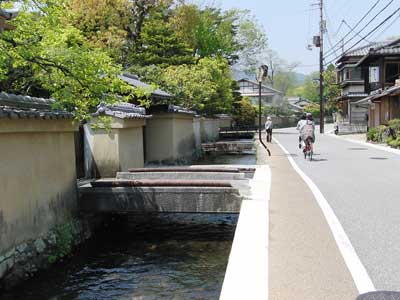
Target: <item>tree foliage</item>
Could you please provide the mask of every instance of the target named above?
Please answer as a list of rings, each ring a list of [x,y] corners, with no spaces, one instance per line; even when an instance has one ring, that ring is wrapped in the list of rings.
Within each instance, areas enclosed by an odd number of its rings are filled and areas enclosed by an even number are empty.
[[[162,75],[162,79],[164,84],[164,88],[171,93],[176,96],[177,103],[190,108],[198,110],[200,113],[211,114],[227,112],[231,111],[233,98],[232,87],[232,81],[230,78],[230,69],[226,60],[221,58],[204,58],[194,65],[186,65],[172,66],[168,67]]]
[[[92,46],[77,28],[65,22],[64,15],[64,3],[60,0],[35,1],[34,5],[29,1],[25,2],[21,12],[15,22],[17,30],[3,33],[0,37],[0,68],[1,72],[0,83],[1,89],[5,91],[36,96],[51,96],[58,100],[58,106],[75,112],[78,118],[87,118],[90,111],[101,101],[111,102],[115,100],[117,95],[122,93],[129,94],[134,92],[131,88],[118,79],[121,70],[106,53]]]
[[[236,38],[238,31],[237,23],[239,18],[239,11],[235,10],[222,11],[212,7],[207,7],[201,10],[197,5],[183,3],[177,7],[173,20],[178,36],[188,44],[193,50],[193,55],[199,58],[220,56],[225,58],[231,63],[235,62],[238,58],[238,51],[242,48]]]
[[[240,100],[235,102],[234,104],[233,117],[237,126],[250,126],[254,125],[255,119],[257,117],[257,113],[256,108],[252,105],[250,100],[247,98],[243,98]]]
[[[123,61],[124,51],[126,47],[126,41],[128,34],[128,29],[130,28],[131,10],[134,8],[130,0],[88,0],[84,1],[78,0],[70,0],[66,8],[66,23],[71,22],[72,25],[81,31],[82,35],[86,37],[88,41],[95,47],[106,49],[110,55],[118,61]]]
[[[150,16],[144,21],[142,30],[140,36],[130,51],[128,58],[128,65],[139,65],[143,66],[150,65],[159,65],[163,66],[189,64],[194,62],[191,50],[186,42],[179,39],[174,29],[170,20],[172,12],[167,5],[160,5],[150,10]]]
[[[252,57],[266,47],[266,37],[261,28],[252,18],[248,12],[243,10],[223,10],[212,7],[202,7],[182,1],[165,0],[23,0],[20,14],[13,22],[17,26],[17,30],[0,34],[0,90],[18,94],[56,98],[58,107],[75,112],[78,118],[88,118],[99,102],[115,102],[122,95],[128,100],[134,98],[148,104],[148,92],[132,88],[118,78],[124,69],[139,75],[142,79],[171,93],[174,97],[173,102],[206,114],[232,112],[234,104],[240,100],[234,97],[235,87],[232,83],[230,68],[238,59],[255,67],[256,63],[251,61]]]

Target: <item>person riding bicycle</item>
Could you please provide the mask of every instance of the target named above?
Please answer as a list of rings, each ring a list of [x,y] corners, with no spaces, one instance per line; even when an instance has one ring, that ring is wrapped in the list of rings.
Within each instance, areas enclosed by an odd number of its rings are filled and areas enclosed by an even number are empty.
[[[265,124],[266,136],[267,142],[271,142],[272,140],[272,133],[273,125],[271,117],[269,117],[268,115],[267,120]]]
[[[301,136],[300,129],[306,122],[306,114],[303,114],[300,120],[298,121],[296,129],[299,131],[299,138],[298,136],[299,144],[299,149],[303,148],[302,147],[302,140]]]
[[[304,143],[304,145],[309,138],[311,142],[311,146],[312,148],[312,144],[315,143],[315,124],[311,113],[307,113],[306,116],[306,122],[303,123],[300,128],[300,133],[301,139]]]

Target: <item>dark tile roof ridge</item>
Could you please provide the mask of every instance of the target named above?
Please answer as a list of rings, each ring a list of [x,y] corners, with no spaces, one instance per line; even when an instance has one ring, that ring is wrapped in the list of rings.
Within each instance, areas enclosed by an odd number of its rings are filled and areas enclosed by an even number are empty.
[[[168,112],[181,113],[191,114],[196,115],[197,113],[198,112],[182,107],[183,106],[174,105],[170,104],[169,106],[168,104]]]
[[[102,115],[112,116],[117,118],[124,119],[131,119],[133,118],[140,119],[152,117],[146,114],[145,108],[137,105],[125,102],[120,103],[110,104],[100,103],[97,107],[97,111],[92,115],[95,117]]]
[[[41,109],[21,109],[20,107],[0,106],[0,118],[21,119],[27,118],[28,119],[71,119],[75,116],[72,113],[65,111],[39,110]]]
[[[39,104],[37,105],[49,106],[55,103],[55,99],[48,99],[35,97],[27,96],[12,94],[13,93],[0,92],[0,104],[6,102],[12,103],[16,105],[20,104],[24,104],[29,106],[30,104],[32,105]]]
[[[130,73],[124,73],[118,77],[120,78],[120,79],[131,85],[136,87],[151,88],[151,87],[152,86],[147,83],[140,80],[138,76]],[[152,93],[152,95],[169,98],[170,98],[173,96],[168,93],[160,89],[154,89]]]
[[[268,86],[264,84],[261,85],[263,86],[261,87],[266,88],[281,94],[285,94],[283,92]],[[253,80],[247,79],[241,79],[237,81],[247,81],[258,85],[258,82]]]
[[[0,117],[5,118],[34,118],[51,119],[72,118],[75,116],[70,112],[59,110],[52,110],[52,106],[56,101],[53,99],[49,99],[27,96],[12,94],[13,93],[0,92]]]

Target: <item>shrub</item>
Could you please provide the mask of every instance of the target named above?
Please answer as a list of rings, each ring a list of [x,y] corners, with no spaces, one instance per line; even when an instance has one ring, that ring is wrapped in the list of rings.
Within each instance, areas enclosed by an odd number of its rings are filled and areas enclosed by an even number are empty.
[[[397,139],[390,138],[387,140],[387,144],[392,147],[395,148],[400,148],[400,137],[395,138]]]
[[[389,121],[389,128],[393,129],[396,134],[400,131],[400,119],[393,119]]]
[[[234,116],[233,116],[237,126],[252,126],[254,125],[254,121],[257,115],[256,108],[253,106],[248,98],[243,98],[243,99],[239,101],[234,104],[234,113],[233,111]]]
[[[370,141],[377,142],[379,137],[379,132],[378,128],[370,128],[367,133],[367,140]]]

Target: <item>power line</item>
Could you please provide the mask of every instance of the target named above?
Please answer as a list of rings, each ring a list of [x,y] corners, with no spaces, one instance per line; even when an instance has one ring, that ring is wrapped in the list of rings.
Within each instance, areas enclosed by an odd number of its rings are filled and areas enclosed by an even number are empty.
[[[326,28],[326,30],[328,41],[331,48],[333,48],[332,43],[327,26],[326,26],[325,30]],[[326,16],[327,22],[328,23],[333,24],[330,21],[330,19],[327,12],[327,11],[325,4],[323,8]],[[337,55],[336,51],[334,50],[335,55]]]
[[[388,29],[394,25],[394,23],[400,19],[400,12],[397,17],[386,27],[379,33],[375,36],[373,38],[374,40],[378,40]]]
[[[338,30],[337,28],[336,32],[332,35],[335,39],[339,33],[341,28],[342,28],[344,21],[343,19],[338,27]]]
[[[354,32],[353,28],[344,20],[342,20],[343,24],[344,24],[349,28],[351,32]],[[363,39],[365,39],[366,42],[370,43],[370,41],[366,40],[361,34],[357,33],[354,33]]]
[[[378,25],[373,29],[365,36],[363,37],[365,38],[369,36],[375,32],[377,30],[384,24],[393,17],[396,13],[400,11],[400,7],[398,7],[395,11],[384,20]],[[354,44],[349,48],[345,51],[347,52],[352,49],[364,40],[362,39],[359,40],[359,41]],[[328,65],[333,62],[341,56],[338,56],[336,57],[325,64],[325,66]]]
[[[382,0],[377,0],[375,3],[367,12],[352,28],[342,39],[343,40],[347,38],[370,13],[380,2]],[[379,16],[394,0],[392,0],[384,7],[360,30],[357,34],[361,33],[361,32]],[[326,57],[330,56],[333,52],[333,48],[332,48],[325,52]],[[344,45],[341,46],[343,46],[355,38],[356,35],[354,35],[350,40],[346,41]],[[335,49],[340,43],[340,41],[334,45]]]

